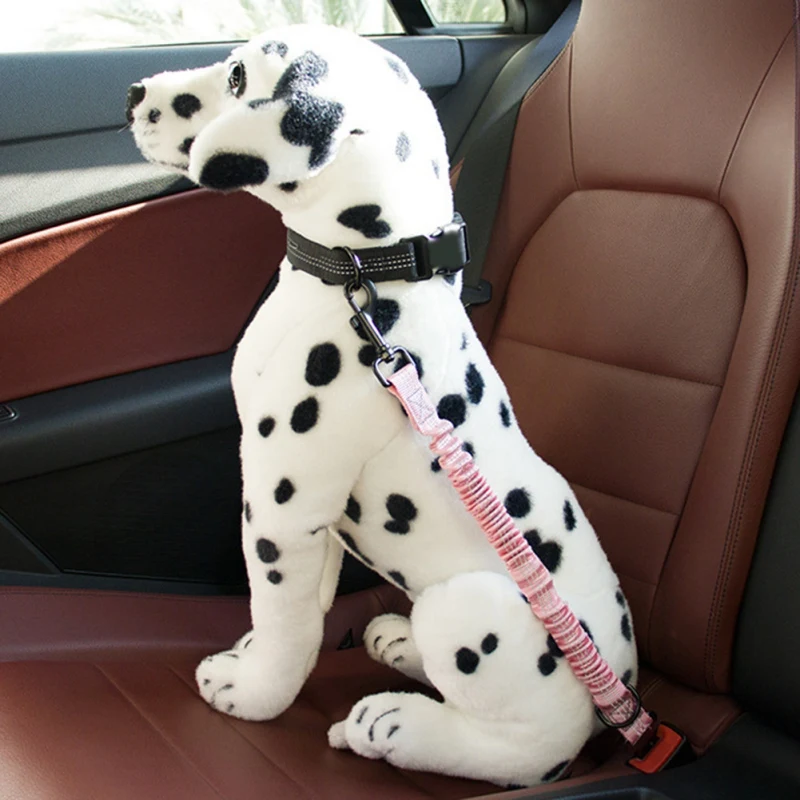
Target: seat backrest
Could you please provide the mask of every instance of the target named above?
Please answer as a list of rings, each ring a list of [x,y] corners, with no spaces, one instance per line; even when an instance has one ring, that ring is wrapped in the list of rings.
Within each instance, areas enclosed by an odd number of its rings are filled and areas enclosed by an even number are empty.
[[[620,576],[634,614],[641,655],[658,669],[700,690],[728,692],[734,627],[772,469],[800,372],[800,317],[795,300],[798,259],[795,231],[795,37],[793,0],[647,3],[624,0],[585,0],[572,41],[527,96],[521,109],[485,273],[496,289],[492,303],[474,310],[473,319],[510,391],[522,429],[539,453],[563,472],[572,483]]]

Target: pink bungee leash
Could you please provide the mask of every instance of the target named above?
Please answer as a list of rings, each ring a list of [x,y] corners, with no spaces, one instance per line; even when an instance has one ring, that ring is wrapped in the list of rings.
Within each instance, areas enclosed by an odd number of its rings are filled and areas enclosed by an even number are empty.
[[[602,723],[618,730],[635,749],[638,757],[629,762],[644,772],[653,772],[664,767],[685,742],[685,738],[669,726],[658,724],[656,718],[645,710],[635,689],[624,685],[601,655],[573,612],[557,592],[550,573],[533,551],[463,445],[451,422],[440,418],[434,405],[421,383],[412,358],[404,348],[389,346],[368,313],[376,297],[375,287],[368,279],[363,279],[346,284],[345,295],[356,315],[350,320],[353,327],[362,329],[375,347],[378,355],[373,365],[375,376],[402,404],[414,429],[429,439],[430,450],[435,454],[468,511],[475,518],[529,603],[532,611],[556,642],[577,678],[588,688]],[[380,366],[394,364],[399,357],[407,363],[391,375],[385,375]],[[366,302],[362,307],[354,297],[359,288],[367,293]]]

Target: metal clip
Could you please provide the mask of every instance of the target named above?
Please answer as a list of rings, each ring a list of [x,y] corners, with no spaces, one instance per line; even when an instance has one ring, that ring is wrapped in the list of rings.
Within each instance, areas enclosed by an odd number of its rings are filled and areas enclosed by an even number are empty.
[[[402,347],[393,347],[388,344],[377,327],[370,313],[378,296],[373,282],[358,273],[356,278],[351,280],[345,285],[344,293],[349,305],[355,313],[350,320],[350,324],[354,329],[363,331],[369,341],[375,348],[377,356],[373,364],[373,370],[376,377],[385,388],[391,385],[378,367],[382,364],[390,364],[399,356],[405,357],[408,363],[413,363],[410,354]],[[362,289],[366,294],[366,302],[361,306],[356,298],[356,293]]]

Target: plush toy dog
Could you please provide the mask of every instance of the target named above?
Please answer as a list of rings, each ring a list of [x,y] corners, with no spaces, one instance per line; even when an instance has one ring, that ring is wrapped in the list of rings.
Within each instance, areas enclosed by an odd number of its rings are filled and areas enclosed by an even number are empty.
[[[230,650],[204,659],[196,671],[200,694],[219,711],[250,720],[270,720],[289,707],[315,665],[344,547],[415,600],[411,617],[380,615],[366,629],[365,643],[370,656],[437,688],[445,702],[414,693],[384,693],[363,698],[329,733],[330,744],[403,767],[526,786],[560,777],[596,727],[592,702],[535,616],[399,406],[373,376],[374,346],[354,330],[343,290],[283,261],[278,286],[250,324],[237,350],[231,377],[242,428],[243,546],[250,581],[253,630]],[[331,27],[293,26],[271,32],[234,50],[227,61],[202,69],[156,75],[130,87],[127,112],[138,146],[148,159],[187,174],[201,186],[224,191],[243,189],[279,209],[288,228],[322,247],[377,248],[434,232],[452,222],[454,213],[444,138],[432,104],[404,63],[375,44]],[[426,389],[473,457],[613,669],[628,682],[636,677],[636,652],[629,611],[616,578],[567,481],[533,452],[516,423],[506,389],[477,339],[460,301],[461,276],[444,273],[419,282],[380,281],[371,314],[383,336],[411,352]],[[339,268],[323,256],[318,265]]]

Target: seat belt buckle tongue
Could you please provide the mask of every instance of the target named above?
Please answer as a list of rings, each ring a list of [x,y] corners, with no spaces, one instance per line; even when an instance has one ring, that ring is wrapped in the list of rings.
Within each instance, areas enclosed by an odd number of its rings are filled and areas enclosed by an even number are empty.
[[[641,752],[638,747],[635,755],[627,761],[628,765],[646,774],[653,774],[668,768],[685,765],[695,760],[696,756],[685,734],[670,724],[661,722],[656,724],[655,733],[644,745]]]

